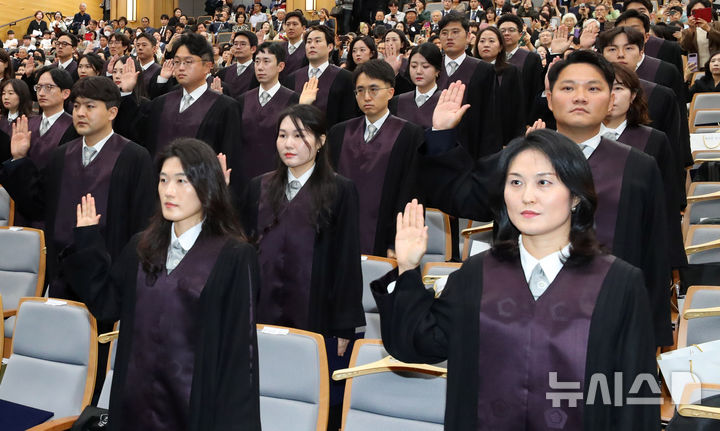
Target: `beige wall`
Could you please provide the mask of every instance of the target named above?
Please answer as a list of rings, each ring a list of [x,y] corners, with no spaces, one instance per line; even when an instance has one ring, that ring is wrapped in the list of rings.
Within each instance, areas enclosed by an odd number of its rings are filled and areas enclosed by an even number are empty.
[[[81,1],[77,0],[44,0],[40,1],[22,0],[0,0],[0,26],[18,19],[31,15],[37,10],[43,10],[43,12],[60,11],[65,15],[71,16],[78,12],[78,7]],[[20,22],[16,25],[11,27],[2,27],[0,30],[0,38],[4,40],[6,37],[8,29],[13,29],[17,37],[21,39],[25,33],[28,25],[32,18]],[[102,18],[102,11],[99,6],[100,0],[86,0],[87,7],[87,11],[93,19],[98,19]],[[139,0],[140,3],[146,0]],[[42,4],[42,8],[37,6]]]
[[[151,26],[156,27],[160,27],[160,16],[165,13],[172,17],[172,12],[179,0],[136,0],[137,13],[135,21],[131,21],[128,16],[128,25],[133,28],[140,26],[140,20],[144,15],[150,18]],[[111,18],[116,19],[122,16],[127,16],[127,0],[112,0],[111,5]]]

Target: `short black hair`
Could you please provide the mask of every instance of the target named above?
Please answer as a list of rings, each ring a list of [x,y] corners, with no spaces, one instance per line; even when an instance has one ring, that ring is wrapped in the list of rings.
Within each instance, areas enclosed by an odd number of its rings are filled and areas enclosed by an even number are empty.
[[[269,41],[268,42],[264,42],[258,46],[256,54],[262,52],[268,54],[274,55],[276,57],[277,63],[286,62],[286,52],[282,45],[278,43]]]
[[[247,38],[249,42],[251,47],[254,47],[258,45],[258,40],[257,36],[254,32],[250,31],[242,30],[243,31],[239,31],[233,35],[233,43],[238,36],[243,36]]]
[[[31,40],[32,38],[32,36],[30,35],[23,35],[23,40]]]
[[[364,73],[366,75],[370,78],[380,80],[387,83],[393,88],[395,84],[395,73],[393,69],[385,60],[373,59],[357,66],[353,74],[353,85],[356,85],[359,75]]]
[[[112,41],[113,39],[117,41],[119,40],[121,43],[123,47],[128,48],[130,45],[130,40],[127,36],[122,33],[112,33],[109,37],[108,41]]]
[[[142,32],[136,36],[135,41],[136,41],[143,38],[148,40],[153,47],[155,47],[157,43],[157,40],[156,42],[155,38],[144,32]]]
[[[648,16],[634,9],[630,9],[625,11],[616,19],[615,24],[616,27],[621,25],[621,22],[628,20],[626,19],[635,18],[639,19],[643,22],[643,26],[646,33],[650,31],[650,21]]]
[[[191,54],[198,56],[204,61],[214,62],[214,57],[213,48],[204,36],[196,33],[189,32],[187,33],[183,33],[174,45],[171,54],[171,58],[174,57],[180,47],[185,46]]]
[[[107,109],[114,107],[119,107],[121,100],[121,95],[118,87],[110,78],[99,76],[90,76],[79,80],[72,88],[70,97],[70,101],[74,103],[76,99],[80,97],[104,102]]]
[[[105,61],[101,58],[95,53],[89,53],[85,54],[81,54],[78,59],[78,65],[82,59],[86,59],[89,64],[99,76],[102,72]]]
[[[566,59],[561,60],[551,67],[548,73],[548,78],[550,86],[550,90],[552,91],[560,73],[568,66],[575,64],[588,64],[597,68],[602,74],[610,89],[613,87],[615,78],[614,69],[611,63],[599,54],[595,52],[587,50],[577,50],[568,55]]]
[[[384,25],[377,25],[373,30],[373,37],[379,39],[384,39],[385,34],[388,32],[388,28]]]
[[[286,24],[288,20],[293,17],[299,19],[300,22],[302,27],[307,27],[308,22],[304,15],[300,12],[294,11],[287,13],[284,21]]]
[[[77,47],[78,43],[78,40],[76,36],[72,34],[67,32],[64,32],[60,34],[57,39],[59,40],[60,37],[65,36],[69,38],[73,47]]]
[[[504,14],[500,16],[497,22],[497,27],[498,29],[502,23],[511,22],[515,24],[518,30],[518,32],[522,32],[524,24],[524,22],[521,18],[516,15],[512,14]]]
[[[443,17],[440,21],[438,25],[439,30],[441,30],[449,24],[453,22],[457,22],[461,24],[461,25],[467,33],[469,30],[469,21],[467,17],[463,14],[458,11],[452,10]]]
[[[60,69],[56,64],[52,64],[43,67],[39,69],[35,72],[36,81],[38,81],[41,76],[46,73],[49,73],[52,80],[61,90],[72,89],[74,81],[70,73],[63,69]]]
[[[430,65],[432,65],[439,73],[442,69],[443,65],[443,60],[442,53],[438,47],[434,43],[428,42],[413,47],[408,58],[408,62],[411,62],[414,55],[419,54],[423,56]]]
[[[389,0],[388,3],[388,9],[391,6],[399,6],[399,2],[396,0]]]
[[[686,8],[687,13],[686,11],[688,17],[692,15],[692,10],[697,4],[701,4],[705,7],[707,8],[711,8],[712,15],[712,19],[715,20],[717,19],[717,15],[716,11],[713,7],[713,4],[708,0],[691,0],[688,4]]]
[[[603,51],[607,46],[611,45],[616,36],[620,34],[625,34],[629,43],[637,46],[641,52],[644,48],[644,44],[645,40],[644,35],[635,28],[623,26],[619,26],[607,31],[600,33],[596,41],[596,48],[601,55]]]
[[[643,5],[649,12],[652,12],[654,9],[653,5],[650,0],[624,0],[623,5],[623,11],[625,11],[629,10],[628,6],[633,3],[639,3]]]
[[[326,43],[329,45],[334,45],[335,41],[335,34],[333,30],[329,27],[325,25],[314,25],[309,28],[303,35],[304,42],[310,34],[314,31],[318,31],[323,33],[325,37]]]
[[[169,20],[169,16],[166,14],[162,14],[160,17],[161,21],[162,20],[164,19]]]

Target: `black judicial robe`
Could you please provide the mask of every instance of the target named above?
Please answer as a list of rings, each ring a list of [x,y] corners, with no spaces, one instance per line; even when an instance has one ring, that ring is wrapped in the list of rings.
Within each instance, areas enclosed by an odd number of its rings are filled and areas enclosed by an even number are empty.
[[[642,79],[640,79],[640,84],[643,88],[648,105],[651,122],[649,126],[665,133],[669,141],[677,163],[677,169],[679,173],[684,173],[685,165],[685,154],[686,150],[685,143],[686,139],[689,140],[689,135],[684,139],[681,129],[681,122],[683,122],[678,105],[675,100],[675,96],[671,89]],[[685,186],[684,175],[678,175],[682,180],[680,186],[683,190]]]
[[[447,72],[444,66],[444,61],[437,81],[438,91],[448,88],[451,83],[460,80],[466,85],[464,102],[471,105],[458,126],[460,143],[467,148],[474,159],[498,152],[502,147],[497,125],[495,98],[495,92],[496,78],[493,66],[474,57],[466,56],[463,62],[451,77],[447,77]]]
[[[28,129],[31,133],[31,144],[27,156],[41,169],[47,164],[52,153],[56,148],[79,137],[74,127],[72,117],[69,113],[64,112],[53,124],[44,135],[40,135],[39,129],[42,121],[42,115],[33,116],[28,119]]]
[[[150,86],[152,82],[156,82],[157,78],[160,74],[162,67],[154,61],[147,69],[143,71],[143,83],[145,91],[145,94],[150,94]]]
[[[530,116],[530,110],[534,101],[536,96],[544,90],[544,74],[541,57],[535,53],[523,48],[519,48],[515,53],[507,62],[518,68],[522,75],[522,83],[526,112],[526,117]],[[535,120],[527,118],[527,124],[531,125]],[[518,100],[516,99],[505,99],[503,103],[507,104],[507,100]]]
[[[10,146],[10,136],[4,131],[0,130],[0,160],[4,161],[12,158]]]
[[[220,430],[260,430],[257,346],[253,306],[259,283],[257,262],[255,252],[249,244],[222,238],[223,245],[200,292],[185,292],[177,298],[194,302],[195,315],[189,317],[193,320],[182,324],[189,326],[195,344],[186,348],[192,351],[192,374],[188,407],[182,406],[169,421],[187,419],[184,429],[193,431]],[[139,419],[127,413],[148,417],[158,407],[179,407],[179,401],[173,397],[142,398],[149,408],[131,413],[124,407],[140,396],[137,386],[128,385],[128,365],[134,358],[146,353],[135,348],[133,333],[142,330],[148,318],[147,314],[138,314],[136,310],[141,307],[145,309],[168,307],[167,303],[137,304],[137,298],[153,288],[137,283],[143,275],[136,250],[140,235],[136,235],[115,259],[111,259],[95,227],[76,228],[74,246],[63,262],[63,268],[97,320],[122,321],[118,344],[109,406],[110,414],[109,430],[114,431],[135,429],[127,423]],[[140,369],[157,380],[156,376],[176,371],[165,362],[161,362],[156,369]],[[192,264],[193,251],[205,237],[203,232],[175,271],[180,271],[183,264]],[[157,350],[167,350],[167,343],[159,342]],[[156,421],[169,420],[155,416]],[[178,290],[189,288],[179,285]],[[164,322],[163,329],[169,326]]]
[[[644,275],[652,308],[656,342],[658,346],[673,344],[669,304],[670,266],[668,252],[670,231],[667,225],[668,212],[662,180],[657,164],[653,158],[634,148],[604,138],[588,160],[593,174],[598,201],[596,216],[596,231],[599,242],[616,256],[641,269]],[[462,147],[454,144],[452,131],[426,132],[426,144],[419,150],[425,154],[419,158],[419,169],[424,174],[418,176],[419,185],[426,195],[427,205],[441,210],[453,216],[478,220],[491,220],[493,216],[488,205],[489,188],[494,186],[493,180],[496,175],[497,157],[489,157],[473,162]]]
[[[78,67],[78,63],[74,58],[65,69],[70,74],[73,79],[74,83],[75,81],[76,83],[79,78],[78,72],[77,71]],[[56,60],[55,64],[59,66],[59,64]]]
[[[657,36],[650,35],[644,46],[644,52],[645,54],[671,64],[676,68],[678,72],[682,74],[683,72],[682,50],[679,43],[656,37]]]
[[[365,325],[364,313],[362,305],[362,280],[358,226],[358,193],[351,180],[335,174],[336,196],[332,203],[328,222],[320,227],[309,219],[309,211],[312,201],[307,183],[281,211],[277,221],[272,215],[271,205],[267,197],[267,184],[274,172],[254,178],[249,185],[243,201],[242,219],[246,234],[257,241],[259,249],[259,260],[263,269],[263,278],[257,305],[257,322],[289,326],[322,334],[349,339],[354,338],[355,328]],[[303,310],[292,310],[300,305]]]
[[[497,77],[495,97],[496,110],[497,114],[496,119],[500,128],[501,142],[503,146],[508,144],[513,138],[524,135],[526,120],[526,114],[527,110],[525,105],[527,98],[524,93],[524,86],[527,87],[527,80],[523,86],[521,79],[526,79],[521,77],[520,70],[512,64],[508,64],[502,71],[496,71]]]
[[[418,107],[415,100],[416,95],[416,91],[409,92],[394,96],[389,102],[388,107],[391,114],[410,122],[418,125],[425,129],[432,127],[432,116],[442,91],[438,88],[435,92],[422,106]]]
[[[336,124],[350,119],[360,114],[353,91],[354,87],[352,73],[330,63],[318,79],[318,91],[316,99],[312,104],[326,114],[326,120],[328,128]],[[287,78],[283,85],[301,95],[305,83],[309,81],[308,74],[309,65],[298,69]]]
[[[629,391],[636,375],[645,373],[656,379],[656,367],[648,302],[640,271],[613,256],[597,256],[589,264],[574,268],[564,267],[542,296],[535,302],[525,280],[519,258],[509,262],[499,260],[486,252],[468,259],[459,270],[451,274],[441,296],[435,300],[433,292],[425,289],[418,271],[407,271],[397,278],[397,269],[371,284],[371,288],[380,312],[383,344],[392,356],[402,361],[435,363],[448,359],[447,393],[444,428],[449,431],[485,430],[556,429],[595,431],[660,430],[659,406],[629,405],[625,399],[632,397],[654,397],[646,381],[637,393]],[[575,381],[581,383],[583,401],[588,399],[591,376],[602,373],[608,384],[610,397],[623,406],[604,405],[599,391],[595,390],[595,403],[586,406],[581,400],[578,409],[569,408],[565,398],[558,409],[550,409],[545,394],[562,392],[547,388],[547,372],[528,382],[536,367],[557,372],[559,382]],[[552,307],[562,293],[583,296],[585,300],[561,302],[564,307]],[[622,387],[615,387],[615,375],[618,371],[623,376]],[[388,295],[386,287],[396,277],[395,291]],[[569,335],[562,330],[579,327],[579,331]],[[527,314],[542,313],[536,320]],[[489,345],[498,345],[500,349],[487,349]],[[616,400],[616,391],[621,393],[622,399]],[[524,385],[513,384],[519,379],[523,380]]]
[[[45,229],[47,252],[47,271],[46,280],[50,283],[58,277],[58,257],[61,253],[63,244],[56,244],[56,237],[71,234],[67,232],[55,232],[56,220],[61,217],[74,220],[76,216],[75,207],[78,202],[60,202],[64,178],[74,173],[65,172],[66,161],[66,150],[69,145],[82,145],[82,140],[78,139],[56,149],[52,154],[49,163],[40,171],[31,160],[26,157],[16,161],[7,161],[0,166],[0,182],[15,201],[16,208],[32,220],[45,222]],[[122,146],[111,172],[106,200],[106,213],[101,214],[104,220],[104,227],[101,232],[111,257],[117,256],[133,235],[145,227],[156,201],[156,180],[150,157],[145,149],[115,133],[107,142],[94,161],[108,148],[112,141]],[[62,291],[58,293],[64,296],[67,292]]]
[[[374,239],[366,237],[361,233],[361,253],[379,256],[386,256],[388,248],[394,248],[395,228],[396,228],[395,215],[413,198],[421,198],[416,186],[417,166],[417,150],[423,139],[422,129],[418,126],[390,115],[371,141],[364,142],[365,116],[359,117],[336,125],[329,130],[326,145],[330,152],[331,163],[336,171],[354,182],[359,192],[361,211],[368,213],[368,218],[375,217],[375,224],[360,216],[360,232],[374,232]],[[369,169],[386,164],[384,176],[372,175],[368,177]],[[384,152],[389,148],[389,154]]]
[[[252,61],[249,66],[238,76],[237,72],[239,64],[237,63],[222,69],[217,73],[217,77],[219,77],[223,83],[223,87],[227,87],[229,96],[239,100],[244,93],[259,86],[254,69],[254,64]]]
[[[281,73],[280,78],[281,82],[293,73],[303,67],[309,64],[306,56],[305,47],[305,42],[303,41],[295,51],[291,55],[288,50],[289,42],[284,42],[284,47],[286,54],[285,68]]]

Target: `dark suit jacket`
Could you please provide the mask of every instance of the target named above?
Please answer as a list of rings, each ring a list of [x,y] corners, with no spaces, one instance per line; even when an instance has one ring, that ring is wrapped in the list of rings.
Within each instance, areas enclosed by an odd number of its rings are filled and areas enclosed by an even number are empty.
[[[353,91],[354,89],[352,73],[342,68],[335,77],[330,87],[328,97],[326,104],[326,119],[328,129],[334,125],[357,116],[361,114],[357,105]],[[308,65],[299,69],[289,76],[283,85],[297,92],[296,86],[296,82],[303,82],[307,81]],[[331,64],[326,71],[330,68],[337,67]],[[322,82],[322,74],[319,81]]]

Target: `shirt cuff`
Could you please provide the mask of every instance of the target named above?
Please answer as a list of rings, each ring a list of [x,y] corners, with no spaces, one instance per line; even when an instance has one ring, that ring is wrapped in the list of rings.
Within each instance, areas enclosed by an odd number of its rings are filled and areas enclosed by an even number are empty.
[[[161,76],[158,76],[157,79],[157,83],[159,84],[163,84],[168,82],[170,80]]]
[[[389,283],[387,287],[387,293],[389,294],[393,292],[395,288],[396,284],[396,281],[392,281],[394,282]]]

